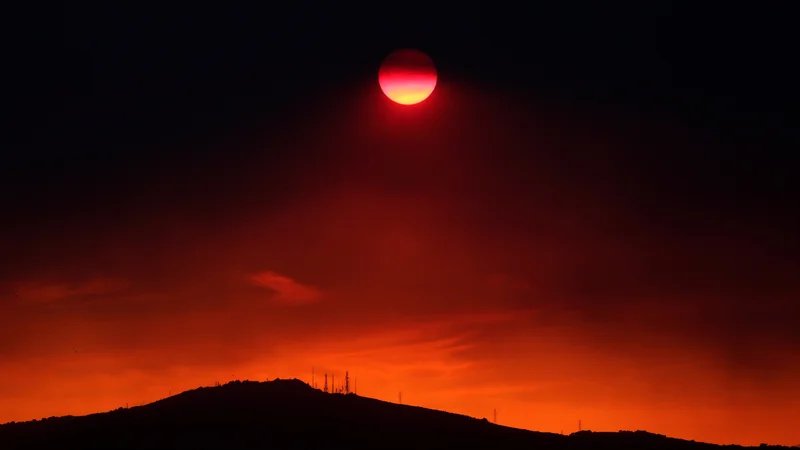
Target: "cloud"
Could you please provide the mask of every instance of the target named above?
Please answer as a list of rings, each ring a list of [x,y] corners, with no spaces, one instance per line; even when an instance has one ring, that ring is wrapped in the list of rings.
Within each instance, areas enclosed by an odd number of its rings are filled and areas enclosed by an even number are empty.
[[[257,286],[266,288],[274,292],[273,301],[283,305],[303,305],[317,302],[321,300],[323,296],[322,291],[315,287],[302,284],[286,276],[270,271],[265,271],[250,276],[251,282]]]
[[[128,287],[129,283],[125,280],[114,278],[98,277],[75,283],[20,282],[15,284],[14,291],[15,296],[23,301],[37,303],[48,303],[65,299],[70,298],[105,294],[120,291]]]

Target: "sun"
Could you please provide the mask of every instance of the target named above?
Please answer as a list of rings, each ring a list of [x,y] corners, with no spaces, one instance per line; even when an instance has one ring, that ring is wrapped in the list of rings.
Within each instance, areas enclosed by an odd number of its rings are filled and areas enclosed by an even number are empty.
[[[437,82],[437,70],[431,58],[423,52],[415,49],[400,49],[389,54],[383,61],[380,67],[378,77],[379,85],[386,96],[396,103],[404,105],[412,105],[420,103],[429,97],[435,89]]]

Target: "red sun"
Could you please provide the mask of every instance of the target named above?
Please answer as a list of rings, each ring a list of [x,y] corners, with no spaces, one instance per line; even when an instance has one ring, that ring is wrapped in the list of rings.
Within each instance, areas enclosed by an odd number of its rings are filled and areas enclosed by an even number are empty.
[[[432,59],[426,54],[420,51],[412,49],[401,49],[393,52],[386,57],[380,66],[378,78],[381,89],[388,98],[397,103],[404,105],[412,105],[422,102],[432,94],[437,82],[437,71]]]

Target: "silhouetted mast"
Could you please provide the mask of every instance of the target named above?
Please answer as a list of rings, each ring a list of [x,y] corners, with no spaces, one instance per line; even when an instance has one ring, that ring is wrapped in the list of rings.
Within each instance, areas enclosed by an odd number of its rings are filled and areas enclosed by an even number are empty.
[[[497,412],[496,407],[493,411],[493,420],[496,425],[497,423]]]
[[[336,393],[336,388],[337,390],[335,383],[335,375],[333,374],[331,375],[332,379],[331,385],[332,393]]]
[[[345,394],[349,394],[349,373],[350,372],[346,371],[345,380],[345,386],[344,388]]]
[[[328,391],[328,377],[327,373],[325,373],[324,388],[324,392],[327,393]]]

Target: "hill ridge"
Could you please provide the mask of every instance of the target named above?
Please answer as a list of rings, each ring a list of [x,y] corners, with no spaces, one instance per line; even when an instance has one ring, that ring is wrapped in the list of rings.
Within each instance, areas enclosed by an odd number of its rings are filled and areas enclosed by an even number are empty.
[[[600,432],[582,431],[567,435],[521,429],[492,423],[486,419],[411,405],[403,405],[349,393],[326,393],[296,378],[265,381],[236,380],[220,385],[198,387],[143,405],[80,416],[64,416],[0,425],[0,449],[41,448],[73,444],[81,448],[179,448],[260,448],[274,442],[279,448],[305,448],[320,445],[347,445],[350,449],[383,447],[400,448],[457,448],[480,445],[498,449],[618,449],[705,450],[746,447],[695,442],[643,431]],[[774,449],[790,447],[766,446]]]

